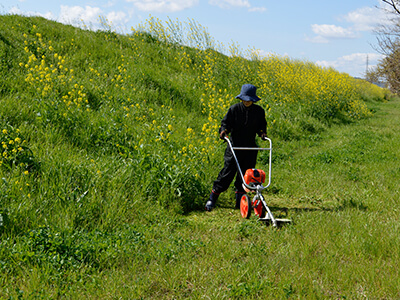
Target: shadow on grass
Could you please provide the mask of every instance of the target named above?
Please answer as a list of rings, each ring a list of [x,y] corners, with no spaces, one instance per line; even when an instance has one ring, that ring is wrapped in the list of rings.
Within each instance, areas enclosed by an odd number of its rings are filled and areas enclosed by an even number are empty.
[[[298,212],[305,211],[342,211],[348,209],[355,209],[365,211],[369,208],[361,201],[353,199],[345,199],[339,203],[336,207],[311,206],[308,207],[303,204],[297,207],[292,205],[291,206],[283,205],[268,205],[272,212],[277,211],[281,211],[286,214],[290,211]],[[234,208],[234,204],[223,202],[225,203],[216,204],[218,208],[230,209]]]
[[[369,208],[365,204],[360,201],[352,199],[347,199],[342,201],[335,207],[320,207],[312,206],[308,207],[303,205],[301,206],[273,205],[268,206],[272,213],[275,219],[287,219],[291,220],[290,224],[295,224],[292,219],[294,215],[311,213],[312,212],[335,212],[347,210],[356,210],[365,211]],[[234,205],[226,203],[220,203],[220,205],[217,205],[217,209],[233,209]],[[235,210],[240,217],[240,212],[237,208],[236,210]]]

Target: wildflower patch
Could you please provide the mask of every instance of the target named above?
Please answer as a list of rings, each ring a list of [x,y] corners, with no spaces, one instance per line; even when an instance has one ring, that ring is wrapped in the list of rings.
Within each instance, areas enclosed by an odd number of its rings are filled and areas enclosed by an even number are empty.
[[[24,173],[28,173],[33,167],[37,165],[32,152],[27,145],[27,143],[19,129],[15,129],[14,127],[10,126],[6,126],[1,129],[0,136],[0,143],[1,147],[0,154],[0,167],[4,167],[10,169],[14,167],[20,168]]]

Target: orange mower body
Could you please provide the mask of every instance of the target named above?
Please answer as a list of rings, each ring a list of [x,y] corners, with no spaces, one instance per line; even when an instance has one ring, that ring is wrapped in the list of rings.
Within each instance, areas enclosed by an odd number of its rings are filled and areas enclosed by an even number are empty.
[[[244,177],[244,180],[247,185],[254,186],[259,185],[265,183],[266,175],[264,171],[260,169],[253,169],[255,168],[246,170]],[[246,192],[251,192],[249,191],[251,190],[244,186]]]

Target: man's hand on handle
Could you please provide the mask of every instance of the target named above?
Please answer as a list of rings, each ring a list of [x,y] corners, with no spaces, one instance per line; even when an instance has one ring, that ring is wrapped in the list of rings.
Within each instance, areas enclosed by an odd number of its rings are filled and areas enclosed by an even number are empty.
[[[260,136],[262,140],[267,140],[267,134],[266,133],[262,133],[261,136]]]
[[[220,139],[222,140],[226,139],[224,138],[229,136],[228,135],[226,131],[227,130],[222,130],[220,133]]]

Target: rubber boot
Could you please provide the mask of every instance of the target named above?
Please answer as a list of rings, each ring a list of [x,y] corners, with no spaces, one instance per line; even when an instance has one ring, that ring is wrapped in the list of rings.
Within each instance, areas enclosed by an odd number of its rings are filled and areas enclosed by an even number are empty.
[[[215,206],[217,200],[219,196],[219,194],[218,194],[213,191],[212,191],[209,198],[206,203],[205,206],[205,210],[210,212]]]
[[[235,209],[240,209],[240,203],[242,196],[246,194],[245,192],[240,192],[236,191],[235,194],[236,203],[235,205]]]

